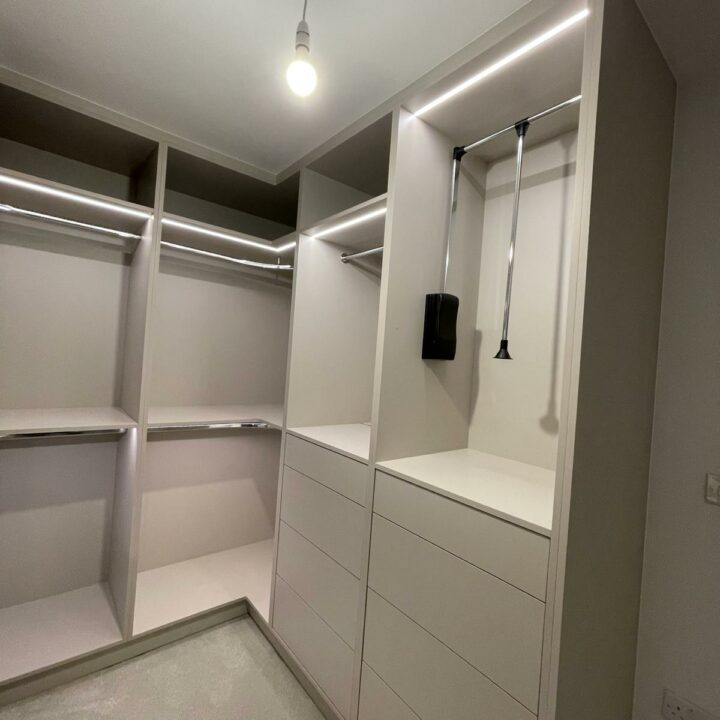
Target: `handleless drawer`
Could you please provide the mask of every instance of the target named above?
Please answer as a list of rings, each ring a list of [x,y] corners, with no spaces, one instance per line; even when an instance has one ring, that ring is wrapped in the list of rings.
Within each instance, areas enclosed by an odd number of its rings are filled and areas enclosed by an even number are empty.
[[[292,435],[288,434],[286,438],[285,453],[285,465],[311,478],[361,505],[365,505],[368,474],[368,469],[367,465]]]
[[[334,560],[282,521],[279,533],[277,573],[349,646],[354,647],[359,595],[359,580]]]
[[[370,589],[368,595],[364,650],[364,660],[387,686],[393,690],[420,720],[468,720],[472,718],[486,718],[494,720],[536,720],[536,716],[445,645]],[[376,720],[364,713],[363,720]]]
[[[354,575],[359,578],[365,522],[365,510],[361,506],[310,478],[286,466],[283,473],[283,484],[280,516],[284,522]]]
[[[373,521],[369,586],[381,596],[533,712],[537,712],[545,605],[539,600],[389,521],[375,514]]]
[[[352,676],[354,657],[353,651],[281,578],[276,576],[273,628],[311,677],[345,719],[349,716],[351,700]]]
[[[546,595],[549,548],[548,538],[379,471],[376,475],[374,512],[543,601]]]
[[[367,664],[363,663],[360,702],[358,720],[418,720],[418,716],[404,703],[396,693],[387,686],[384,682]]]

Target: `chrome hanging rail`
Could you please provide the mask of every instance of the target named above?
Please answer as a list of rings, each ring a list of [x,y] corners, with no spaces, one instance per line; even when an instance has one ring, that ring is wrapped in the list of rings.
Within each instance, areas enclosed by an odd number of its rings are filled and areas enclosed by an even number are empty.
[[[227,423],[223,422],[214,423],[210,422],[206,423],[196,423],[180,424],[176,423],[160,424],[153,424],[148,427],[148,432],[181,431],[227,430],[244,429],[270,429],[271,425],[265,421],[255,420],[244,421]]]
[[[237,258],[213,252],[202,250],[188,246],[177,244],[166,241],[161,241],[161,245],[169,248],[233,263],[249,267],[260,269],[282,271],[291,271],[295,268],[290,264],[277,264],[260,262]]]
[[[498,359],[512,359],[508,350],[508,335],[516,241],[517,236],[520,190],[525,137],[528,129],[532,123],[580,102],[582,95],[576,96],[519,121],[472,143],[454,148],[452,169],[450,211],[446,241],[445,261],[442,282],[443,294],[445,293],[449,266],[454,216],[457,207],[458,185],[460,163],[464,155],[482,145],[515,130],[517,137],[516,166],[511,234],[508,256],[508,268],[504,308],[502,337],[500,343],[500,348],[494,357]]]
[[[122,435],[127,432],[127,428],[110,428],[106,429],[70,430],[47,431],[39,432],[0,433],[0,440],[30,440],[35,439],[58,438],[84,437],[110,435]]]
[[[383,252],[384,248],[383,246],[374,248],[363,251],[360,251],[352,253],[343,253],[340,258],[342,263],[347,263],[363,257],[378,254]]]

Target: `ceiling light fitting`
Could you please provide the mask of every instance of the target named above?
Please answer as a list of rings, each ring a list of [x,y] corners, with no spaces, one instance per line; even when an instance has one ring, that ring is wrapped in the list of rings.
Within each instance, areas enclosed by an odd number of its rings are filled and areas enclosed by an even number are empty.
[[[286,73],[286,79],[292,91],[298,96],[306,97],[312,94],[317,84],[317,74],[309,59],[310,49],[310,39],[309,26],[306,20],[307,0],[305,0],[302,19],[297,25],[295,48],[295,58],[288,67]]]

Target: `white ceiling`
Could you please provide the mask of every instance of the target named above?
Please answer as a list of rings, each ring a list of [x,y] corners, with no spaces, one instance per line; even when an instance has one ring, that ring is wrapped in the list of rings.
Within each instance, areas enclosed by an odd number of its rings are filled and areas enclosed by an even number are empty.
[[[302,11],[302,0],[0,0],[0,65],[272,173],[280,172],[436,66],[531,0],[309,0],[308,19],[311,31],[312,56],[319,75],[319,88],[309,100],[293,96],[285,84],[284,71],[293,54],[295,29]]]
[[[680,83],[711,75],[720,77],[720,0],[636,0],[658,43],[662,50],[671,69]]]

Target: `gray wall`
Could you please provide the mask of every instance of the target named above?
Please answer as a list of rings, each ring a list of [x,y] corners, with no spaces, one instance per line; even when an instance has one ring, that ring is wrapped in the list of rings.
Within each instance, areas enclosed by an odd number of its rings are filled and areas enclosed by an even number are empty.
[[[720,508],[704,503],[703,483],[706,471],[720,472],[720,189],[720,143],[708,139],[720,113],[720,81],[680,87],[674,146],[650,485],[635,698],[634,720],[659,720],[662,690],[665,686],[720,717],[720,520]]]

